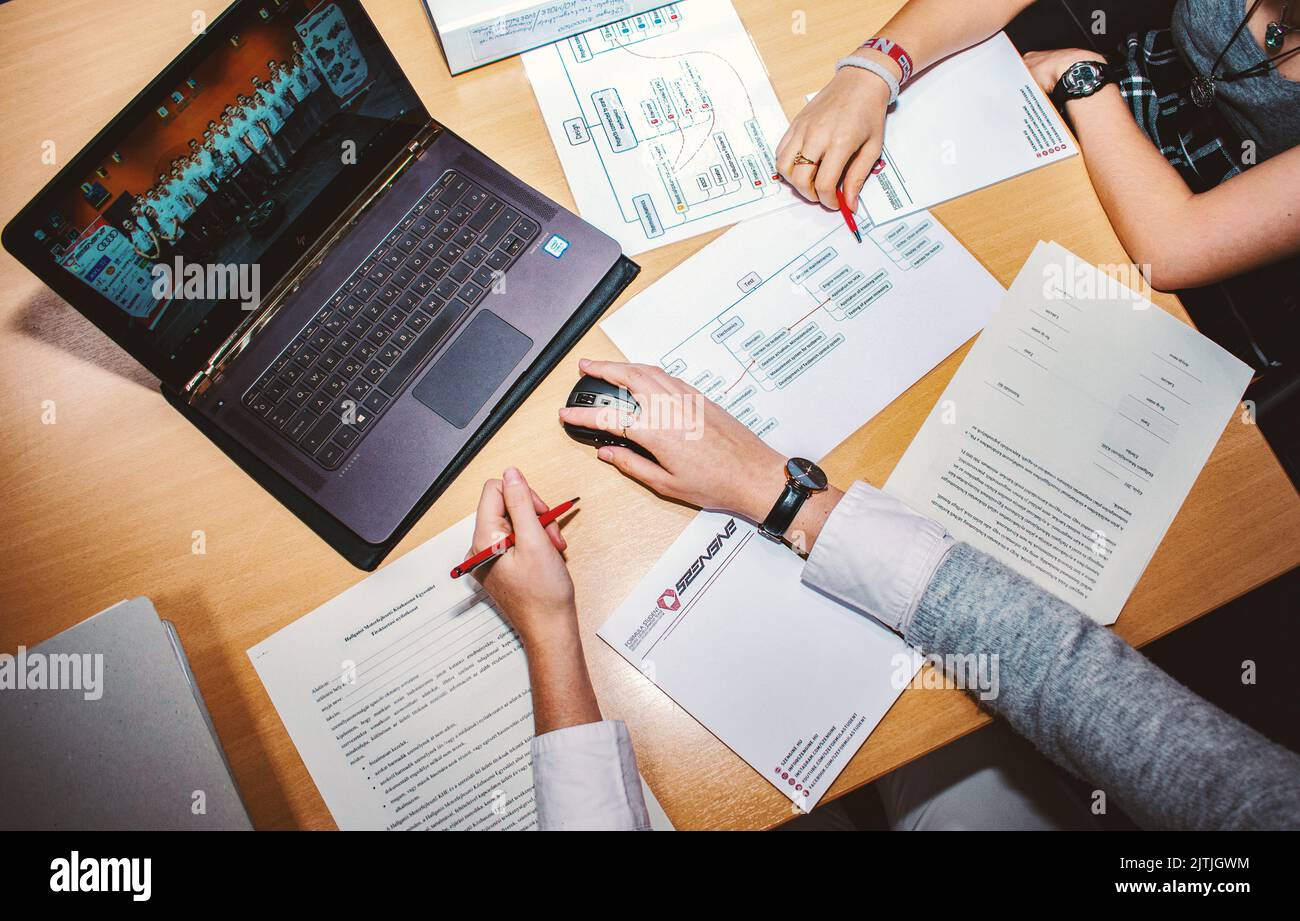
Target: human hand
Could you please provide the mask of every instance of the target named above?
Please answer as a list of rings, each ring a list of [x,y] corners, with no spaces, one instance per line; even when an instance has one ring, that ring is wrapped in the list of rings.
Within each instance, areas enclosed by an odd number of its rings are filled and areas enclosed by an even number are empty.
[[[578,635],[573,583],[561,553],[567,546],[555,522],[543,528],[537,518],[550,508],[529,486],[519,471],[512,467],[505,471],[501,480],[489,480],[484,485],[477,512],[471,555],[498,543],[511,533],[515,536],[514,546],[485,564],[477,573],[477,578],[520,636],[526,649],[556,638],[568,640]]]
[[[1096,52],[1082,49],[1061,49],[1045,51],[1031,51],[1023,55],[1023,60],[1034,80],[1049,97],[1067,69],[1074,64],[1083,61],[1095,61],[1101,58]]]
[[[878,75],[856,67],[844,67],[796,116],[777,147],[777,164],[780,174],[804,197],[833,210],[839,208],[835,190],[842,184],[846,200],[854,207],[862,188],[879,159],[883,143],[885,117],[889,102],[889,88]],[[795,163],[796,154],[811,160],[813,164]]]
[[[598,450],[598,457],[663,496],[681,500],[698,507],[732,512],[753,521],[762,521],[785,486],[785,459],[725,410],[689,385],[653,366],[581,359],[580,370],[624,388],[641,407],[640,415],[626,420],[616,407],[570,407],[559,410],[562,422],[622,435],[627,421],[626,436],[654,454],[658,464],[627,448],[607,446]]]

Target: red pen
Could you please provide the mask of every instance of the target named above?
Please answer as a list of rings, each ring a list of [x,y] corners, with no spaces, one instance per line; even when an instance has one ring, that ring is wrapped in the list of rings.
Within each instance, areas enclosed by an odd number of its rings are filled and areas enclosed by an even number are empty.
[[[515,543],[515,537],[512,532],[502,540],[475,554],[451,570],[450,575],[452,579],[456,579],[468,573],[483,563],[513,547]],[[544,528],[572,509],[581,497],[576,497],[553,508],[539,516],[538,520],[540,525]]]
[[[837,187],[837,197],[839,208],[848,227],[855,237],[858,243],[862,244],[862,237],[855,220],[853,210],[849,208],[844,194],[842,189]]]

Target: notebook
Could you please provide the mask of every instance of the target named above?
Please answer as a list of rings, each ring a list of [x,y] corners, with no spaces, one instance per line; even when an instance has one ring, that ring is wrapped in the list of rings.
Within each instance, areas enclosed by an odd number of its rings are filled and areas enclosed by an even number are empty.
[[[252,826],[174,625],[161,619],[148,598],[140,597],[116,604],[35,647],[0,653],[0,778],[0,830],[251,830]]]

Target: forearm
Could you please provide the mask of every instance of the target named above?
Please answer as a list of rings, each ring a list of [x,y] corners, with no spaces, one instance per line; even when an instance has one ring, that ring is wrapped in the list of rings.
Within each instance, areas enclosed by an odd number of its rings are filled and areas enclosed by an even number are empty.
[[[1117,86],[1111,84],[1092,97],[1069,101],[1067,109],[1080,143],[1091,181],[1116,233],[1133,262],[1142,268],[1152,286],[1164,290],[1198,284],[1217,270],[1215,253],[1211,252],[1198,259],[1187,248],[1195,242],[1182,239],[1185,233],[1192,230],[1187,213],[1194,196],[1185,183],[1136,123]],[[1207,228],[1199,227],[1194,232],[1204,234]]]
[[[531,681],[535,731],[530,749],[539,829],[546,830],[648,830],[650,825],[630,736],[622,721],[603,721],[579,642],[576,613],[569,619],[573,629],[553,631],[542,637],[531,636],[524,641]]]
[[[982,0],[976,3],[965,0],[910,0],[877,33],[899,44],[912,56],[915,70],[920,71],[950,55],[979,43],[1002,29],[1021,11],[1032,4],[1033,0]]]
[[[1151,286],[1159,290],[1176,290],[1214,283],[1300,252],[1300,184],[1300,149],[1284,152],[1204,192],[1194,193],[1139,127],[1116,87],[1112,85],[1090,98],[1069,101],[1068,108],[1095,189],[1120,240],[1136,265],[1143,266]]]
[[[525,642],[532,692],[535,732],[539,736],[551,731],[603,720],[590,679],[577,630],[575,614],[573,629],[559,630],[549,635],[531,639]]]
[[[990,672],[996,661],[997,691],[984,705],[1002,717],[1053,761],[1092,783],[1144,826],[1183,828],[1300,827],[1300,756],[1280,747],[1188,690],[1111,632],[1000,563],[967,545],[956,545],[939,566],[919,604],[905,638],[928,655],[988,658]]]
[[[543,640],[531,640],[525,644],[529,665],[535,728],[530,752],[534,779],[538,825],[541,830],[648,830],[650,825],[631,739],[622,721],[603,721],[590,680],[574,620],[574,630]]]
[[[1003,717],[1049,758],[1089,781],[1143,824],[1174,827],[1300,826],[1300,757],[1279,747],[1185,689],[1118,637],[1002,564],[967,545],[955,545],[942,526],[865,483],[854,483],[826,524],[803,572],[803,580],[823,593],[869,615],[925,653],[950,659],[943,664],[993,678],[980,689],[985,705]]]

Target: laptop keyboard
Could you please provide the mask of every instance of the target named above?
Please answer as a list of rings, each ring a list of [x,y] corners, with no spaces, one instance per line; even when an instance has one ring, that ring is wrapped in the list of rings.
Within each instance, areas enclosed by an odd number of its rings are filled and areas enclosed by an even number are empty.
[[[428,357],[482,300],[539,233],[540,225],[456,171],[445,173],[394,227],[265,370],[242,398],[243,405],[325,469],[336,469],[407,386]]]

